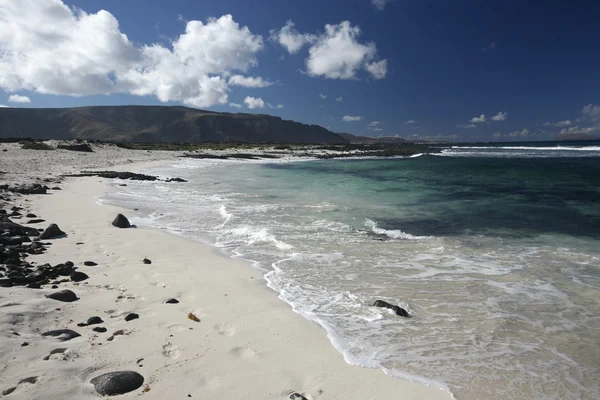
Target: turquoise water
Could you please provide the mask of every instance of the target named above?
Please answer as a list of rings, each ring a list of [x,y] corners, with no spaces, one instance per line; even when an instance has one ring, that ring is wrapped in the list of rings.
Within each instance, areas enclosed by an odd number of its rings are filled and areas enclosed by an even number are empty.
[[[230,255],[249,260],[264,273],[267,284],[299,313],[324,327],[334,345],[350,363],[384,369],[387,373],[448,388],[460,399],[599,399],[600,393],[600,146],[459,146],[445,149],[441,155],[406,159],[313,161],[288,163],[244,163],[186,160],[144,172],[187,178],[187,184],[162,184],[134,182],[102,201],[143,210],[146,217],[133,220],[136,224],[154,226],[219,246]],[[370,305],[375,299],[384,299],[409,310],[413,317],[407,320]]]

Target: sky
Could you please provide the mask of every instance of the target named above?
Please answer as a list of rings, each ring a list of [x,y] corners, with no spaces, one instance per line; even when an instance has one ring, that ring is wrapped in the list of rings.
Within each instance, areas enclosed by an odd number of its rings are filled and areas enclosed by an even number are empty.
[[[600,134],[600,2],[575,0],[534,2],[518,0],[475,1],[421,0],[216,0],[0,0],[0,107],[69,107],[91,105],[179,105],[222,112],[263,113],[325,127],[333,131],[372,136],[396,136],[417,140],[480,141],[552,140],[560,134]]]

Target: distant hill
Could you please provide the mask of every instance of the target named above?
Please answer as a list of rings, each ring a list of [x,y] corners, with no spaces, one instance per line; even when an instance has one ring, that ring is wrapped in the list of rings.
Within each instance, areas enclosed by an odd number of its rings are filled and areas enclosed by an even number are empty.
[[[78,139],[133,142],[247,142],[310,143],[347,143],[346,139],[322,127],[315,125],[308,125],[268,115],[236,113],[221,113],[176,106],[90,106],[92,107],[35,109],[29,108],[0,108],[0,138],[63,139]]]
[[[351,143],[360,144],[395,144],[406,143],[406,140],[398,137],[376,137],[378,138],[363,136],[357,136],[352,134],[346,133],[338,133],[338,135],[342,137]]]

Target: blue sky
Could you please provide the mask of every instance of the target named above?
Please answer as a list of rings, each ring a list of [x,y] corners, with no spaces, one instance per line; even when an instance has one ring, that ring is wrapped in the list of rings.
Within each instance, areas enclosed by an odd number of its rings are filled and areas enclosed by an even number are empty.
[[[332,130],[370,136],[394,135],[417,139],[460,140],[550,140],[560,132],[600,134],[600,52],[598,48],[600,6],[590,1],[474,1],[360,0],[348,1],[136,0],[4,0],[0,8],[0,104],[15,107],[62,107],[88,105],[137,104],[184,105],[217,111],[266,113],[302,122],[322,125]]]

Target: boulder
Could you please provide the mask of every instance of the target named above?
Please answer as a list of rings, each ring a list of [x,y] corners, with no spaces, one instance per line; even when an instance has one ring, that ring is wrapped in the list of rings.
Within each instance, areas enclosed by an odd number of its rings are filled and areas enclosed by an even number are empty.
[[[78,299],[76,295],[73,291],[69,290],[60,290],[62,291],[55,292],[45,296],[45,297],[59,301],[66,302],[72,302],[78,300]]]
[[[92,329],[94,332],[103,333],[107,332],[107,328],[103,327],[96,327]]]
[[[170,298],[172,299],[168,299],[165,303],[166,304],[176,304],[180,302],[176,299],[174,298]]]
[[[410,318],[410,314],[404,309],[396,305],[393,305],[382,300],[376,300],[373,305],[373,306],[385,308],[390,309],[394,311],[396,315],[404,317]]]
[[[151,264],[152,262],[152,261],[146,258],[144,258],[143,261],[144,264]]]
[[[135,371],[116,371],[103,374],[93,378],[90,382],[94,387],[97,393],[110,396],[114,395],[118,395],[130,392],[139,388],[143,385],[144,377]]]
[[[57,337],[61,341],[67,341],[77,337],[81,336],[80,334],[72,330],[68,329],[57,329],[59,330],[54,330],[43,333],[42,334],[43,337],[51,336],[53,337]]]
[[[88,279],[89,277],[88,275],[84,273],[79,271],[74,271],[70,276],[71,281],[76,282],[80,282]]]
[[[139,315],[135,313],[130,313],[125,317],[125,321],[129,321],[134,320],[139,318]]]
[[[43,232],[38,238],[42,240],[47,239],[51,239],[64,236],[67,235],[55,224],[50,224]]]
[[[124,215],[120,214],[118,214],[114,220],[113,219],[112,225],[119,228],[129,228],[131,225],[128,220]]]

